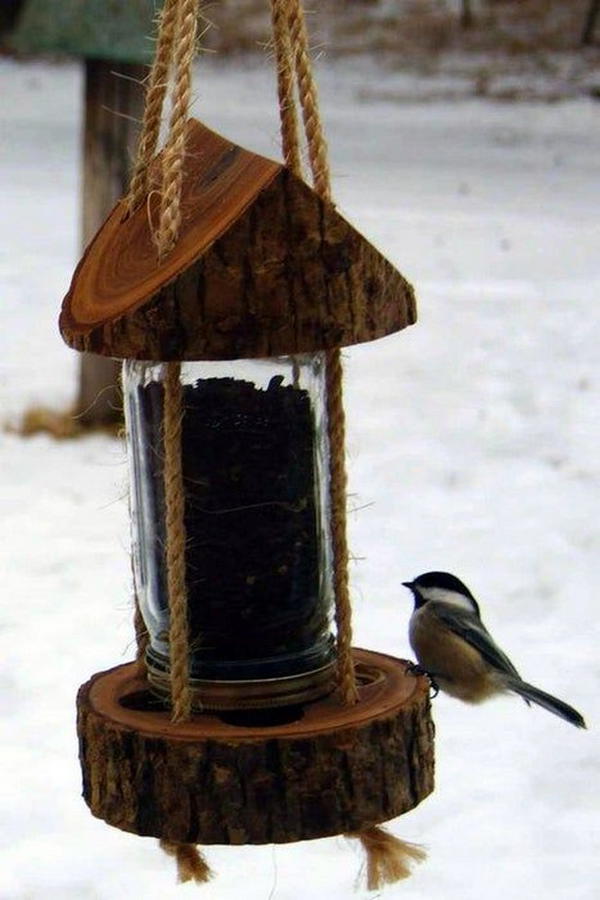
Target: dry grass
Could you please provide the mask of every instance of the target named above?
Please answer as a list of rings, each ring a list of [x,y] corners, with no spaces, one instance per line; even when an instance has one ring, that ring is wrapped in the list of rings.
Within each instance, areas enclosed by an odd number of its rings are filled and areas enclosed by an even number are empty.
[[[29,437],[39,434],[47,434],[58,440],[64,440],[99,432],[113,436],[121,436],[123,428],[121,424],[109,424],[91,425],[85,424],[71,411],[61,412],[44,407],[36,406],[26,411],[18,423],[5,425],[5,432],[16,434],[22,437]]]

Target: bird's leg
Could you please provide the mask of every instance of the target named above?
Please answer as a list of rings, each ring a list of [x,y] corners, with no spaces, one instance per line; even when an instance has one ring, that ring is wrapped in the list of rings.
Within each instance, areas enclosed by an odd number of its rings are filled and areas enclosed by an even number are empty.
[[[432,693],[431,698],[436,698],[440,690],[433,674],[422,668],[419,664],[410,662],[407,665],[405,669],[406,673],[414,675],[415,677],[424,676],[428,679]]]

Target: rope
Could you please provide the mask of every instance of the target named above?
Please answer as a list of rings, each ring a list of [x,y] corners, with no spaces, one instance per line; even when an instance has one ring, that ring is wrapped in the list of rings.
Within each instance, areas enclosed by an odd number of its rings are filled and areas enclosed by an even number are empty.
[[[177,240],[181,221],[180,209],[185,139],[192,85],[192,64],[195,53],[199,0],[165,0],[160,20],[156,53],[149,80],[140,140],[128,198],[129,214],[142,203],[149,193],[149,169],[157,149],[170,71],[174,76],[169,131],[162,157],[160,218],[157,232],[153,235],[160,260],[172,249]],[[180,362],[165,365],[164,390],[163,429],[167,582],[169,603],[169,650],[172,721],[176,723],[190,719],[192,706],[189,679],[189,647],[186,569],[185,499],[182,468],[181,437],[183,411]],[[208,882],[212,873],[203,855],[195,845],[163,840],[160,845],[165,852],[175,857],[180,881]],[[144,658],[148,639],[136,600],[135,626],[139,660]]]
[[[346,533],[347,477],[345,463],[345,418],[342,391],[343,376],[340,349],[334,349],[326,352],[326,387],[328,430],[330,449],[330,489],[331,527],[334,567],[335,614],[337,635],[337,665],[339,686],[344,701],[349,705],[358,702],[358,692],[352,655],[352,613],[349,589],[348,562],[348,549]]]
[[[287,0],[288,15],[289,38],[295,57],[295,69],[299,96],[314,188],[317,194],[325,201],[331,198],[330,175],[327,147],[321,121],[316,84],[314,77],[308,44],[308,37],[303,8],[301,0]]]
[[[163,439],[164,447],[164,473],[166,516],[166,559],[169,605],[169,647],[172,711],[172,722],[186,721],[191,716],[191,694],[189,684],[189,647],[185,556],[186,538],[184,521],[185,499],[183,488],[181,449],[181,423],[182,417],[180,367],[179,363],[168,363],[164,383]]]
[[[157,149],[160,132],[163,108],[167,93],[170,73],[173,71],[172,108],[168,135],[162,156],[160,219],[154,238],[160,259],[171,250],[177,239],[181,220],[180,205],[186,127],[192,90],[192,63],[195,55],[199,0],[166,0],[159,18],[159,31],[155,57],[149,78],[141,134],[128,197],[129,214],[142,203],[149,191],[149,169]]]
[[[156,152],[161,126],[162,111],[166,95],[174,43],[177,29],[178,0],[165,0],[159,19],[159,31],[154,61],[149,75],[142,126],[137,151],[137,155],[130,184],[128,199],[128,211],[130,215],[143,201],[149,191],[148,176],[149,166]]]
[[[192,64],[195,53],[198,15],[198,0],[166,0],[160,17],[156,52],[148,83],[142,129],[128,197],[128,209],[130,213],[142,203],[150,190],[149,171],[158,146],[163,108],[168,91],[169,75],[173,75],[169,129],[162,155],[160,218],[154,238],[160,260],[172,249],[177,239],[181,221],[180,205],[186,128],[192,89]],[[182,394],[179,363],[169,363],[165,365],[163,425],[164,471],[166,514],[166,560],[169,603],[169,645],[172,715],[173,722],[187,720],[191,714],[191,693],[189,687],[189,646],[185,557],[186,538],[184,520],[185,500],[182,471],[181,444]],[[135,625],[138,642],[138,660],[145,651],[146,644],[137,608]]]
[[[182,883],[193,881],[200,883],[206,883],[213,877],[213,873],[203,855],[197,846],[193,844],[187,844],[161,839],[159,845],[165,853],[175,858],[178,871],[178,881]]]
[[[172,108],[169,133],[163,153],[163,160],[160,220],[158,232],[155,237],[160,258],[169,252],[177,241],[181,219],[180,202],[181,196],[186,128],[192,91],[192,63],[195,55],[198,13],[198,0],[178,0],[178,31],[174,57],[175,80],[172,98]]]
[[[288,0],[272,0],[271,7],[271,19],[276,63],[282,146],[282,154],[285,163],[297,177],[302,177],[302,171],[298,125],[294,92],[294,60],[288,25]]]
[[[283,154],[285,160],[299,158],[297,127],[292,128],[289,106],[293,101],[293,91],[288,74],[292,68],[296,79],[314,189],[324,201],[331,202],[331,181],[327,148],[321,121],[316,84],[309,52],[306,24],[301,0],[271,0],[275,50],[277,59],[278,82]],[[341,351],[337,348],[326,352],[326,381],[328,432],[330,448],[330,495],[337,645],[338,684],[344,702],[351,705],[359,699],[352,656],[352,620],[348,572],[348,551],[346,531],[347,480],[344,451],[345,441],[345,417],[343,404]]]
[[[347,838],[357,838],[360,842],[365,853],[366,885],[368,891],[380,890],[386,884],[394,883],[409,877],[411,873],[411,866],[415,863],[422,863],[426,858],[427,854],[424,848],[419,845],[401,839],[379,826],[371,826],[359,832],[346,834]]]
[[[165,370],[163,426],[165,497],[166,509],[166,556],[169,605],[169,651],[171,686],[172,721],[176,723],[190,718],[192,705],[189,681],[189,643],[185,554],[186,538],[184,519],[185,505],[181,453],[182,392],[180,377],[180,363],[168,363]],[[195,52],[198,12],[198,0],[177,0],[176,19],[176,36],[168,49],[173,53],[174,83],[169,133],[162,156],[162,182],[160,220],[155,240],[160,259],[171,250],[177,239],[181,221],[180,207],[186,127],[188,118],[192,84],[192,64]]]

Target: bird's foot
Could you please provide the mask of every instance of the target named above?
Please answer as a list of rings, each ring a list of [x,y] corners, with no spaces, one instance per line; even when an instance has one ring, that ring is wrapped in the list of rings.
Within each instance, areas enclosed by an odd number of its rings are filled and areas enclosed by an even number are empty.
[[[433,675],[424,669],[417,663],[408,663],[406,667],[406,672],[415,676],[415,677],[424,676],[428,679],[430,685],[431,695],[430,695],[432,699],[437,697],[440,689]]]

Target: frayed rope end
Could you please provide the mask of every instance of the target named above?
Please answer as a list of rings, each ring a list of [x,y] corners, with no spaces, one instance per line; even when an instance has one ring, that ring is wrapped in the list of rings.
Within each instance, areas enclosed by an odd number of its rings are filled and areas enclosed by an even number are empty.
[[[410,876],[412,864],[423,862],[426,858],[427,854],[424,848],[416,844],[404,841],[378,826],[374,826],[358,832],[349,833],[345,836],[360,840],[366,855],[366,859],[359,875],[366,869],[366,885],[368,890],[376,890],[381,888],[386,884],[394,883]]]
[[[214,875],[201,851],[195,844],[180,843],[163,839],[158,843],[163,851],[176,859],[178,874],[178,882],[183,883],[194,880],[198,883],[205,883],[212,879]]]

